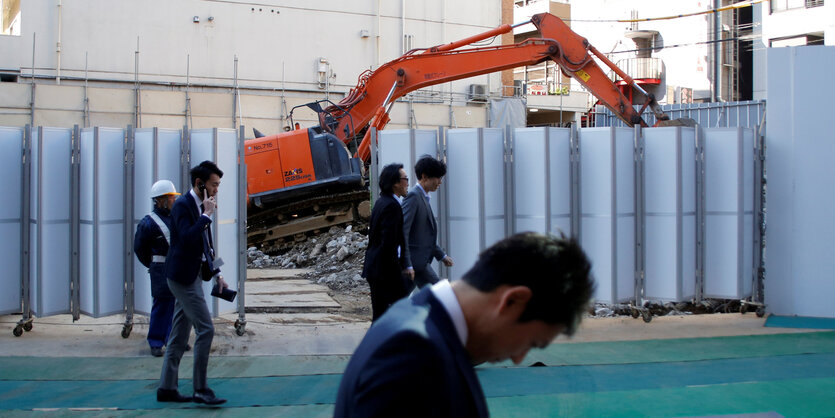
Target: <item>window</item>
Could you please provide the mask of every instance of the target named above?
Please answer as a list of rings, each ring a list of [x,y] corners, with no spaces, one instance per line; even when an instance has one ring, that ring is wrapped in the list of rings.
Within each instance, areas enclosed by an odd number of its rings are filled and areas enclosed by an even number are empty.
[[[21,21],[20,0],[0,0],[0,35],[9,35],[20,36],[20,25]]]
[[[771,8],[771,12],[777,12],[791,9],[806,8],[820,7],[824,5],[824,0],[770,0]]]

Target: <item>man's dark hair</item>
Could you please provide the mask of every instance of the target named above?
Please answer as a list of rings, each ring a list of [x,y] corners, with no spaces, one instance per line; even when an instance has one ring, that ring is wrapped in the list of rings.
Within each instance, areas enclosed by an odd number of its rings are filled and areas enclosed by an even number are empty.
[[[425,175],[430,178],[440,178],[444,176],[447,170],[446,165],[444,162],[425,154],[423,154],[415,164],[415,169],[416,179],[419,180]]]
[[[595,288],[594,282],[590,275],[591,264],[580,246],[574,238],[547,236],[531,232],[527,232],[514,235],[498,242],[481,253],[475,264],[462,278],[465,282],[483,292],[490,292],[502,285],[529,287],[532,292],[532,296],[518,321],[522,322],[540,320],[550,324],[562,324],[566,326],[565,334],[572,335],[586,310]]]
[[[378,182],[380,189],[382,195],[392,195],[394,185],[401,181],[400,178],[400,171],[403,167],[403,164],[397,163],[393,163],[385,166],[380,173]]]
[[[194,167],[190,170],[191,184],[193,187],[197,179],[200,179],[204,183],[208,181],[212,174],[218,175],[221,179],[223,175],[222,169],[221,171],[214,162],[206,160],[202,162],[198,165]]]

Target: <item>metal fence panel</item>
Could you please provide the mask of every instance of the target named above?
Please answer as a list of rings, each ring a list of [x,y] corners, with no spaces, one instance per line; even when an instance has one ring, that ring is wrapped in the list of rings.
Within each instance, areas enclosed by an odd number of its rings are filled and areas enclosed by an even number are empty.
[[[737,127],[756,128],[760,126],[764,119],[765,101],[761,100],[754,101],[674,104],[661,105],[662,110],[672,119],[685,118],[694,119],[702,128],[729,127]],[[618,118],[608,109],[603,106],[597,105],[593,111],[595,127],[626,126],[626,124]],[[653,126],[656,122],[653,112],[646,112],[642,115],[649,126]],[[640,106],[635,106],[636,110],[640,110]]]
[[[32,213],[30,220],[30,259],[31,285],[30,297],[33,314],[40,317],[70,312],[70,288],[72,267],[71,262],[71,195],[76,192],[73,188],[71,171],[72,133],[71,129],[47,128],[40,127],[32,133],[31,193],[30,202]]]
[[[23,166],[22,153],[24,132],[22,128],[14,128],[0,127],[0,178],[4,179],[6,185],[5,190],[6,204],[0,206],[0,263],[3,267],[5,273],[0,276],[0,288],[7,290],[0,292],[0,314],[6,314],[20,311],[22,300],[21,292],[12,291],[22,286],[22,233],[23,221],[22,217],[23,207]]]
[[[121,129],[95,127],[81,130],[80,137],[80,224],[80,287],[80,311],[95,318],[123,312],[125,304],[124,271],[125,259],[125,189],[124,178],[125,132]]]
[[[754,154],[752,130],[739,128],[704,129],[705,165],[705,225],[706,226],[704,297],[740,299],[751,296],[753,267],[753,164]]]
[[[696,247],[696,223],[695,202],[696,198],[695,165],[695,128],[649,128],[642,131],[645,139],[644,162],[645,166],[644,201],[646,235],[645,248],[646,272],[646,297],[651,300],[680,301],[696,297],[696,273],[695,269]]]

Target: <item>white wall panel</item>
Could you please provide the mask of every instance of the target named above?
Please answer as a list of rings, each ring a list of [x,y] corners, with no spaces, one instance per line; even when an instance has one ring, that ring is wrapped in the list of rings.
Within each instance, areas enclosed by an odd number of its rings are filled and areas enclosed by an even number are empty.
[[[446,184],[449,201],[448,213],[449,235],[449,246],[446,250],[455,261],[455,265],[450,269],[450,279],[460,278],[475,262],[480,252],[500,239],[504,237],[505,226],[504,181],[504,133],[502,129],[492,128],[460,129],[449,130],[447,134],[447,143],[448,171]]]
[[[597,281],[595,299],[600,302],[613,303],[634,298],[635,245],[634,234],[634,130],[627,128],[588,128],[579,131],[580,153],[581,242],[592,263],[592,273]]]
[[[23,193],[22,158],[23,128],[0,127],[0,176],[5,182],[5,196],[7,200],[6,204],[0,206],[0,263],[3,267],[4,274],[0,275],[0,288],[7,290],[0,292],[0,314],[6,314],[21,311],[21,293],[12,290],[20,288],[22,273],[22,223]]]
[[[515,232],[532,231],[543,233],[550,232],[556,234],[563,232],[569,236],[571,232],[571,214],[570,137],[570,130],[563,128],[521,128],[514,130],[513,159],[514,214]]]
[[[136,130],[134,136],[134,183],[133,210],[134,216],[132,229],[135,233],[139,221],[154,209],[149,190],[156,181],[165,179],[170,180],[176,185],[178,192],[182,193],[185,189],[182,185],[188,183],[181,178],[180,156],[181,144],[181,131],[169,129],[146,128]],[[135,311],[146,315],[150,313],[152,305],[151,285],[148,271],[134,255],[132,262],[134,269],[134,301]]]
[[[831,303],[835,292],[833,242],[835,235],[835,223],[832,219],[832,209],[835,205],[835,189],[831,186],[835,173],[832,158],[835,153],[835,143],[832,139],[832,107],[828,104],[835,90],[831,81],[832,75],[831,69],[835,67],[835,46],[804,46],[800,47],[771,48],[767,50],[767,95],[769,119],[766,134],[768,185],[768,213],[765,299],[768,311],[777,314],[835,318],[835,304]]]
[[[230,289],[237,290],[238,276],[236,262],[239,251],[238,246],[238,219],[242,219],[237,213],[237,182],[235,178],[237,171],[237,138],[235,129],[209,129],[191,130],[190,135],[190,154],[191,168],[206,160],[214,161],[224,173],[217,197],[217,209],[213,215],[212,232],[216,255],[231,264],[221,266],[222,274]],[[213,316],[237,310],[236,303],[230,303],[210,295],[214,281],[203,282],[204,295]]]
[[[644,145],[645,234],[646,298],[651,300],[674,301],[687,300],[695,296],[696,276],[695,268],[696,246],[695,197],[695,128],[667,127],[643,129]]]
[[[751,296],[754,271],[753,266],[753,165],[754,151],[752,130],[740,128],[704,129],[705,167],[705,262],[704,297],[711,298],[739,299]]]
[[[71,147],[72,133],[70,129],[47,128],[39,128],[32,133],[32,147],[30,171],[31,190],[30,201],[31,212],[30,225],[30,300],[33,314],[40,317],[70,312],[71,254],[70,207],[72,188],[71,177]]]
[[[125,302],[124,282],[125,246],[124,225],[125,199],[124,132],[121,128],[84,128],[80,134],[80,227],[79,251],[80,263],[80,309],[82,313],[95,317],[105,316],[123,311]]]

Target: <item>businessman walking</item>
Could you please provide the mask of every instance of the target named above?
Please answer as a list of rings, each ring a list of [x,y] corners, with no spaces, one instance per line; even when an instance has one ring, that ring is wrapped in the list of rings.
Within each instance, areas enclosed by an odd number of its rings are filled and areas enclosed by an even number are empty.
[[[171,243],[165,263],[165,272],[169,289],[176,299],[173,323],[163,364],[157,395],[158,402],[191,402],[218,405],[227,401],[216,396],[207,383],[208,358],[214,333],[212,319],[204,298],[202,281],[210,281],[214,277],[222,288],[228,287],[218,269],[213,266],[214,252],[211,235],[211,216],[216,208],[216,196],[223,172],[211,161],[204,161],[190,171],[192,189],[176,200],[172,209]],[[195,330],[193,373],[193,397],[182,396],[178,390],[178,368],[187,344],[192,325]]]
[[[446,173],[446,166],[443,162],[428,155],[423,155],[417,162],[415,166],[415,172],[418,182],[407,195],[402,204],[404,219],[404,232],[406,243],[406,256],[407,270],[413,273],[414,284],[419,287],[439,282],[439,278],[430,265],[433,258],[442,262],[447,266],[453,266],[454,262],[437,243],[437,224],[430,205],[430,197],[429,193],[438,190]]]

